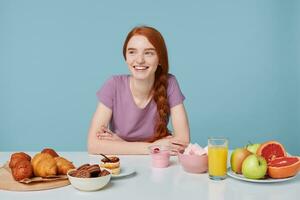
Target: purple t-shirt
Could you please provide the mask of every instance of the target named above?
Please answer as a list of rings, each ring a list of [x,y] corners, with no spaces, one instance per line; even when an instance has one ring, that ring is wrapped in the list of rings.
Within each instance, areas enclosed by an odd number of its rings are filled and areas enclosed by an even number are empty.
[[[107,107],[111,109],[113,114],[110,123],[110,129],[123,139],[127,141],[144,141],[152,137],[154,133],[155,123],[157,115],[157,107],[155,102],[152,98],[148,104],[143,108],[139,108],[136,104],[134,100],[130,89],[129,82],[130,75],[116,75],[118,76],[113,76],[108,80],[105,83],[97,92],[97,96],[99,101]],[[167,92],[170,108],[182,103],[185,98],[181,91],[175,76],[169,74],[168,83],[168,87]]]

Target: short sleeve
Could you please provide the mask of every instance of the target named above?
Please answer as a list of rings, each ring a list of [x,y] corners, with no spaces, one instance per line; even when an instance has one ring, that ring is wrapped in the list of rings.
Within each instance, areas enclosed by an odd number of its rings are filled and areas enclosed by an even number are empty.
[[[101,88],[97,91],[96,95],[99,101],[109,108],[112,109],[113,107],[113,103],[115,91],[115,82],[113,77],[111,77],[111,78],[107,80]]]
[[[185,97],[182,93],[180,89],[179,85],[176,79],[176,77],[170,74],[169,76],[168,89],[167,91],[168,95],[168,99],[170,107],[171,108],[177,105],[182,103],[184,101]]]

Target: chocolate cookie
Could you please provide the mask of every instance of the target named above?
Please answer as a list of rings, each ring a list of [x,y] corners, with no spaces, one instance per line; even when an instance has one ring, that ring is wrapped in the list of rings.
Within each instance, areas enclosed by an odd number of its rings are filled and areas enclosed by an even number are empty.
[[[75,174],[74,175],[75,177],[82,178],[90,178],[91,176],[90,172],[86,169],[80,169],[82,170],[77,170]]]
[[[104,170],[101,171],[98,176],[105,176],[110,174],[110,172],[104,169]]]
[[[100,165],[95,164],[90,166],[86,169],[89,171],[91,175],[91,177],[97,177],[98,175],[101,171],[100,167],[98,166]]]
[[[90,164],[85,164],[81,165],[81,166],[77,168],[77,170],[86,169],[90,167]]]

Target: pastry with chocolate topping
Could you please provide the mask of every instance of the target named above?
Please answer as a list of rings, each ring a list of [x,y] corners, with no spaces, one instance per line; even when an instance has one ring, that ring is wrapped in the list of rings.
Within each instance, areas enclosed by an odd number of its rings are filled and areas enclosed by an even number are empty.
[[[100,167],[107,169],[110,171],[111,171],[112,174],[117,175],[120,173],[120,159],[118,157],[114,156],[105,156],[105,158],[101,159],[102,163],[101,162]]]

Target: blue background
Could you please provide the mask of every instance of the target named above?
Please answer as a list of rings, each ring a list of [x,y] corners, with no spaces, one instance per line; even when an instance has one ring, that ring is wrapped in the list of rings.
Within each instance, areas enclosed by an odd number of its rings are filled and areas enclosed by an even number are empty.
[[[277,140],[284,144],[287,150],[293,154],[300,154],[300,96],[300,55],[300,2],[295,0],[283,1],[279,0],[219,1],[139,1],[68,1],[64,0],[44,1],[37,0],[17,1],[0,0],[0,135],[0,151],[33,150],[40,150],[44,147],[52,147],[59,151],[85,151],[87,134],[90,121],[95,110],[97,101],[95,94],[98,89],[110,75],[128,73],[122,54],[122,45],[127,34],[135,25],[147,25],[156,27],[164,36],[169,50],[170,72],[176,76],[186,97],[185,103],[190,122],[192,141],[205,146],[209,136],[223,135],[229,138],[231,148],[245,145],[248,141],[261,142],[268,140]]]

